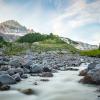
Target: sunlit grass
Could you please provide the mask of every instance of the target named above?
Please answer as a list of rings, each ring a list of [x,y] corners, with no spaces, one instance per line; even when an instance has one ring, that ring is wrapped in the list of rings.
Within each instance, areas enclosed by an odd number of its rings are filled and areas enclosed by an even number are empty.
[[[98,49],[99,50],[94,50],[82,51],[79,53],[83,56],[87,56],[94,57],[100,57],[100,50]]]

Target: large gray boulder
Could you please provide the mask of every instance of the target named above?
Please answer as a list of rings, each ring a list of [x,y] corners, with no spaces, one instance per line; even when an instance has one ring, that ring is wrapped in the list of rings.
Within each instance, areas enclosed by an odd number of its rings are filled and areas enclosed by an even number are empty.
[[[8,72],[6,71],[0,71],[0,75],[8,74]]]
[[[15,73],[19,73],[19,75],[23,75],[24,74],[24,70],[21,68],[16,68],[15,71]]]
[[[12,76],[12,75],[17,74],[15,72],[15,68],[11,68],[7,71],[8,73],[8,74]]]
[[[30,72],[30,70],[24,67],[23,66],[23,70],[25,74],[31,73]]]
[[[21,67],[22,65],[21,63],[21,59],[16,58],[16,59],[11,60],[9,63],[11,66],[15,66],[17,69],[17,67]]]
[[[14,78],[7,74],[3,75],[0,75],[0,82],[4,84],[15,84],[16,82],[14,79]]]
[[[100,64],[96,64],[95,67],[91,68],[91,71],[90,69],[81,81],[84,83],[96,84],[100,84]]]
[[[43,69],[41,65],[39,64],[35,64],[33,63],[30,68],[30,72],[33,73],[38,73],[42,72]]]
[[[89,64],[87,69],[90,70],[94,69],[95,68],[97,63],[95,62],[93,62]]]
[[[19,73],[19,75],[20,75],[24,74],[24,70],[21,68],[11,68],[7,71],[8,73],[8,74],[12,76],[13,75],[17,73]]]
[[[12,67],[8,65],[1,65],[0,70],[1,71],[6,71],[10,68]]]

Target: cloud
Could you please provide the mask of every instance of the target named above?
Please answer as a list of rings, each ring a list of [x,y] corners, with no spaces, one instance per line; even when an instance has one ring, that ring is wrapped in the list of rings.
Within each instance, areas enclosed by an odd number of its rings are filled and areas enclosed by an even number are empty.
[[[27,0],[22,0],[24,2],[21,2],[21,0],[1,0],[0,1],[0,22],[10,19],[13,19],[18,21],[23,25],[27,26],[28,28],[32,28],[36,31],[39,31],[43,33],[48,33],[53,32],[58,35],[71,38],[75,40],[88,42],[93,43],[98,43],[99,41],[98,37],[100,37],[100,29],[96,30],[90,27],[89,26],[94,23],[98,24],[99,27],[100,23],[100,10],[99,8],[100,0]],[[87,31],[87,29],[81,26],[86,26],[87,24],[87,28],[91,29],[91,31]],[[91,37],[88,37],[88,33],[89,35],[91,32]],[[6,2],[9,1],[11,2]]]
[[[79,26],[84,25],[90,23],[96,22],[100,23],[100,16],[99,18],[100,14],[100,10],[99,8],[100,0],[97,1],[93,3],[89,4],[88,4],[83,0],[77,0],[77,2],[67,9],[66,10],[64,13],[53,20],[54,24],[54,30],[58,32],[57,30],[59,30],[59,26],[62,27],[60,26],[64,27],[62,26],[66,27],[64,26],[68,27],[69,31],[70,30],[74,28],[81,27]],[[63,21],[64,19],[64,23]],[[66,33],[66,30],[65,31]]]

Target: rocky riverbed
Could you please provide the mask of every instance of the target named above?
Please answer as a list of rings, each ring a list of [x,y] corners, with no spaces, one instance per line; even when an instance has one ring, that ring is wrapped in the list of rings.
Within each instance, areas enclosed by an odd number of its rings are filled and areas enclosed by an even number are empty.
[[[93,76],[93,80],[94,84],[97,83],[99,84],[99,72],[97,72],[100,67],[100,60],[99,58],[81,57],[78,55],[65,54],[49,53],[40,53],[42,54],[34,53],[28,53],[30,54],[26,54],[18,56],[7,56],[1,55],[0,58],[0,91],[1,89],[0,96],[0,100],[23,100],[21,99],[28,100],[54,100],[67,100],[65,99],[72,100],[99,100],[99,92],[96,92],[96,90],[99,86],[83,84],[83,83],[87,83],[83,79],[87,80],[85,77],[89,76],[89,78]],[[84,69],[83,72],[85,72],[84,77],[83,76],[79,76],[79,73],[82,68]],[[92,72],[91,76],[90,73],[88,76],[89,71],[93,71]],[[96,62],[94,67],[93,63]],[[80,73],[80,75],[84,74],[82,73]],[[87,82],[90,83],[92,82]],[[88,69],[87,67],[88,65]],[[95,73],[96,71],[96,75]]]

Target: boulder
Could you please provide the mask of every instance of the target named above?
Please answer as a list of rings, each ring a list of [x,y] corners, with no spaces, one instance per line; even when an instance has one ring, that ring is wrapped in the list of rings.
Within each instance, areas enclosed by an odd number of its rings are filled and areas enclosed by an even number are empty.
[[[44,77],[53,77],[53,74],[50,72],[44,72],[39,76]]]
[[[8,62],[10,60],[8,56],[0,56],[0,60],[7,61]]]
[[[89,64],[87,69],[90,70],[95,68],[97,63],[95,62],[93,62]]]
[[[4,66],[3,64],[0,68],[0,71],[6,71],[11,67],[7,65]]]
[[[8,74],[12,76],[12,75],[16,74],[15,69],[16,68],[10,68],[7,72]]]
[[[32,83],[35,85],[38,85],[38,83],[36,82]]]
[[[79,74],[79,76],[85,76],[87,74],[87,70],[85,69],[83,70],[81,70]]]
[[[43,70],[43,72],[51,72],[51,69],[47,68],[49,67],[44,67]]]
[[[30,67],[33,63],[32,60],[26,59],[24,59],[24,62],[23,67],[28,68],[26,69],[30,69]]]
[[[9,63],[5,61],[1,60],[0,61],[0,65],[8,65]]]
[[[0,75],[4,75],[9,73],[6,71],[0,71]]]
[[[15,75],[13,74],[19,73],[20,75],[24,74],[24,70],[21,68],[11,68],[7,71],[9,75]]]
[[[31,73],[30,72],[30,70],[24,67],[23,66],[23,70],[25,74]]]
[[[87,73],[81,81],[84,83],[96,84],[100,84],[100,64],[97,64],[95,68],[93,68],[87,72]]]
[[[19,73],[13,75],[12,76],[16,81],[17,82],[21,81],[21,77],[20,77]]]
[[[40,81],[44,81],[45,82],[49,81],[49,79],[40,79]]]
[[[42,72],[42,68],[43,69],[41,65],[39,64],[32,64],[30,70],[31,73],[38,73]]]
[[[16,82],[14,79],[14,78],[7,74],[3,74],[5,75],[0,75],[0,82],[2,82],[4,84],[15,84]]]
[[[0,81],[0,88],[3,84],[2,81],[1,83]]]
[[[19,73],[20,76],[24,74],[24,70],[21,68],[16,68],[15,71],[15,73]]]
[[[25,94],[28,95],[36,94],[36,92],[34,90],[30,89],[25,89],[23,90],[19,90],[20,92]]]
[[[92,78],[91,76],[87,75],[82,79],[79,81],[85,84],[95,84],[95,82]]]
[[[17,69],[17,67],[21,67],[22,66],[21,61],[21,59],[16,57],[17,58],[15,58],[8,63],[12,66],[15,66]]]
[[[5,91],[10,90],[10,86],[8,85],[3,85],[0,87],[0,91]]]
[[[27,74],[23,74],[22,76],[21,74],[21,78],[25,79],[28,78]]]

